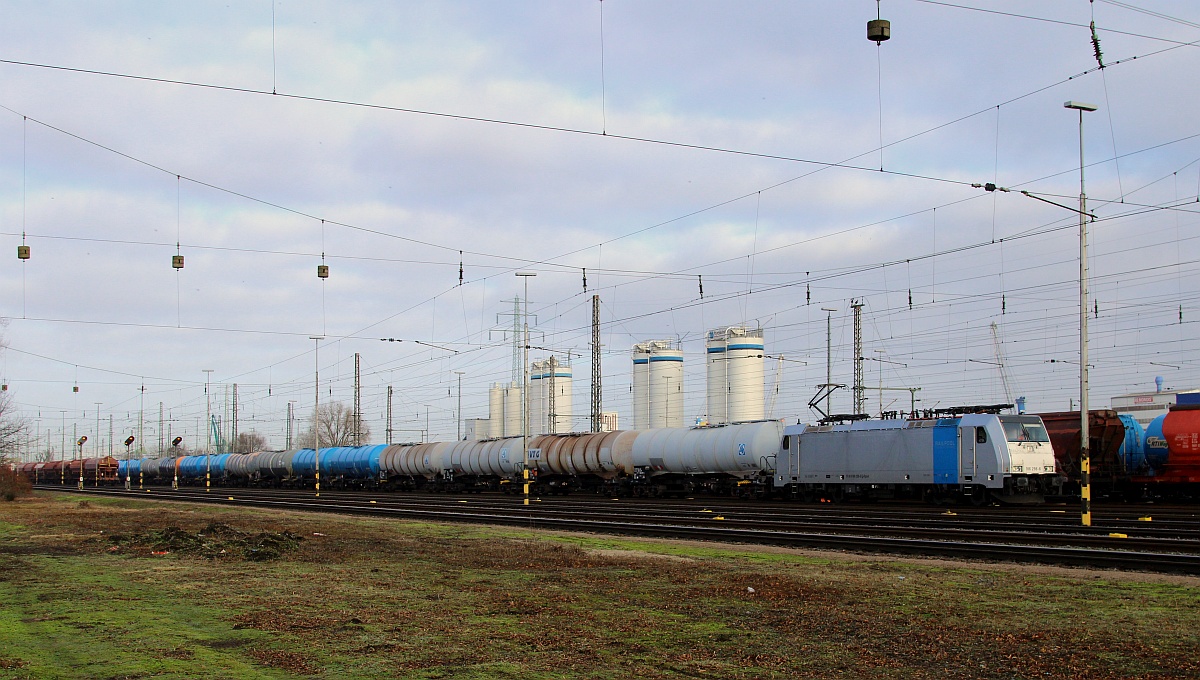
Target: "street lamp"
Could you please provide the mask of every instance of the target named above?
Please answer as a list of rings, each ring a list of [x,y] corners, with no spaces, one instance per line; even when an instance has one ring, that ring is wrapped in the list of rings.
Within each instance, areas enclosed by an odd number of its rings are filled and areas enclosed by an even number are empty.
[[[309,339],[314,340],[315,345],[314,350],[314,402],[313,423],[314,445],[315,480],[315,494],[317,498],[320,494],[319,441],[319,421],[318,416],[319,394],[319,344],[320,340],[324,339],[324,336],[310,336]]]
[[[522,398],[523,402],[522,413],[522,438],[523,460],[524,496],[523,505],[529,505],[530,501],[529,496],[530,484],[528,438],[528,371],[529,363],[528,359],[529,341],[528,314],[528,278],[537,276],[536,272],[519,271],[514,274],[523,279],[525,298],[524,302],[523,343]]]
[[[1084,177],[1084,158],[1083,113],[1096,111],[1098,106],[1076,101],[1066,101],[1063,107],[1079,111],[1080,193],[1079,223],[1080,245],[1080,369],[1081,441],[1080,457],[1081,503],[1082,525],[1091,526],[1090,459],[1088,396],[1088,359],[1087,294],[1088,278],[1087,245],[1087,213]]]

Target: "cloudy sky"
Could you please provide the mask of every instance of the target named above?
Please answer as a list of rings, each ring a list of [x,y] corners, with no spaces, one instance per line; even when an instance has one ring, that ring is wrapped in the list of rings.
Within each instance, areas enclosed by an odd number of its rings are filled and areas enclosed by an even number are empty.
[[[202,443],[207,374],[213,411],[229,421],[233,384],[238,384],[239,426],[283,447],[289,401],[303,419],[313,404],[314,335],[320,335],[320,399],[351,403],[355,352],[361,355],[363,413],[382,442],[387,386],[393,386],[395,440],[456,436],[457,372],[462,372],[463,416],[485,417],[487,386],[511,379],[513,298],[524,294],[515,271],[537,272],[528,283],[535,346],[572,354],[576,429],[588,427],[591,295],[601,296],[605,406],[630,423],[630,346],[653,337],[679,340],[686,351],[686,418],[704,415],[703,334],[710,327],[761,324],[767,341],[766,394],[774,417],[812,421],[808,402],[825,378],[826,307],[831,312],[834,383],[853,382],[851,300],[862,300],[866,385],[920,389],[921,407],[1006,401],[991,324],[1002,348],[1012,396],[1025,395],[1032,411],[1066,410],[1078,397],[1078,215],[1054,204],[1078,205],[1079,117],[1062,102],[1077,99],[1100,107],[1084,120],[1092,279],[1092,405],[1155,385],[1199,387],[1197,237],[1200,183],[1200,10],[1186,0],[882,1],[894,38],[878,46],[864,36],[876,2],[554,0],[546,2],[69,2],[0,0],[0,235],[0,315],[7,319],[0,372],[17,409],[35,425],[41,449],[82,433],[107,453],[110,416],[117,441],[136,431],[141,408],[148,448],[169,432]],[[883,408],[907,408],[907,392],[882,392]],[[1106,69],[1099,69],[1088,24],[1094,19]],[[850,411],[849,390],[834,395],[834,411]],[[990,193],[970,185],[990,182],[1014,191]],[[879,411],[879,391],[869,390],[868,410]],[[15,256],[22,242],[33,250],[26,263]]]

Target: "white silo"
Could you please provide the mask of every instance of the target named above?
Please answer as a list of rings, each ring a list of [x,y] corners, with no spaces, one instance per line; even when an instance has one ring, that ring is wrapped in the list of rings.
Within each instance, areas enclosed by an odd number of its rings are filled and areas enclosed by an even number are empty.
[[[482,438],[496,438],[504,436],[504,389],[499,383],[493,383],[489,390],[489,418],[488,429]]]
[[[503,432],[501,436],[508,437],[522,435],[522,414],[523,406],[521,389],[517,386],[510,384],[503,391],[504,414],[503,421]]]
[[[554,356],[546,362],[547,366],[544,376],[546,399],[546,422],[548,426],[552,421],[554,425],[553,431],[557,433],[567,433],[572,431],[573,385],[573,372],[570,366],[561,364]],[[553,392],[553,399],[549,398]]]
[[[634,430],[649,429],[649,421],[650,397],[648,390],[650,347],[650,342],[635,344],[632,349],[632,405],[633,413],[632,424]]]
[[[648,428],[666,428],[683,427],[683,353],[679,344],[666,340],[649,342],[648,373],[648,389],[649,395]]]
[[[547,381],[549,377],[547,361],[535,361],[531,363],[529,375],[530,379],[529,410],[529,435],[548,433],[546,416],[547,410]]]
[[[742,326],[729,326],[709,331],[706,343],[708,414],[710,424],[714,424],[762,419],[764,412],[764,347],[762,328],[753,329]]]
[[[540,395],[537,400],[537,414],[533,415],[534,401],[529,401],[530,419],[537,426],[537,434],[546,434],[552,432],[571,432],[571,421],[572,395],[574,376],[570,365],[565,365],[554,356],[533,363],[533,373],[538,376],[538,381],[532,389],[531,393]],[[550,399],[552,391],[555,398]],[[534,431],[531,426],[530,432]]]

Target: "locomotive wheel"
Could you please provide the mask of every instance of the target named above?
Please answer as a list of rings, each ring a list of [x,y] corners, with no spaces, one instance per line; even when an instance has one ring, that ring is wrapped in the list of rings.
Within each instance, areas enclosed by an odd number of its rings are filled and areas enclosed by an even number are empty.
[[[988,503],[990,495],[985,487],[979,486],[972,486],[967,497],[967,498],[972,506],[977,507],[982,507]]]

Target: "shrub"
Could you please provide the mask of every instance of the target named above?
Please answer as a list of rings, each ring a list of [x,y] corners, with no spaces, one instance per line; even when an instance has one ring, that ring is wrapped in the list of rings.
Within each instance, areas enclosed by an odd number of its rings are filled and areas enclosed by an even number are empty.
[[[8,466],[0,466],[0,496],[6,501],[13,501],[19,496],[23,496],[30,495],[32,491],[31,483],[23,476],[17,474],[14,469]]]

